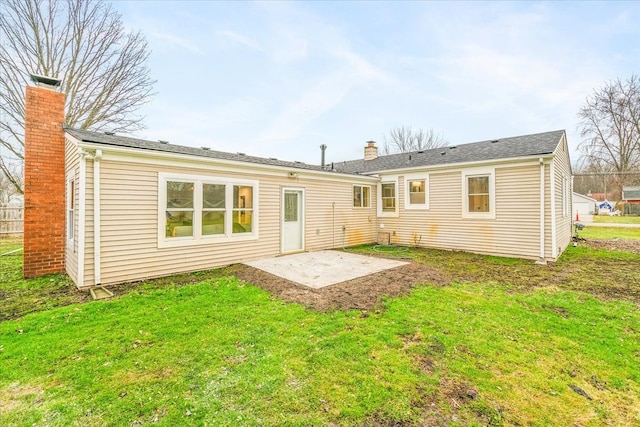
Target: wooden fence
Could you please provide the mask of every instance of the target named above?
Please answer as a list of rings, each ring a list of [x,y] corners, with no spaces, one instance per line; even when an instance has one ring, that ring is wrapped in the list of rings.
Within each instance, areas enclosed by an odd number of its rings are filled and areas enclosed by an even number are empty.
[[[21,235],[23,233],[24,225],[23,219],[24,209],[22,206],[0,206],[0,237],[15,236]]]

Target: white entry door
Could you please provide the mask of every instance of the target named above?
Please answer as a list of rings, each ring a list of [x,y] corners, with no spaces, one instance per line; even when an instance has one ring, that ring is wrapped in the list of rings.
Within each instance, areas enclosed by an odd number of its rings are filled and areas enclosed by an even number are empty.
[[[281,245],[282,253],[300,251],[304,250],[304,191],[300,189],[283,188],[282,197],[282,228]]]

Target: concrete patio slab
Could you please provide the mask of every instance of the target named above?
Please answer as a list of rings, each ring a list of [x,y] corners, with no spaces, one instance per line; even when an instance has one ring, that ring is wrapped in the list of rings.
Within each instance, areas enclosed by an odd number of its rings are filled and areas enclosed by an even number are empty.
[[[408,264],[407,262],[367,256],[334,250],[308,252],[282,256],[249,262],[245,264],[308,287],[318,289],[338,283]]]

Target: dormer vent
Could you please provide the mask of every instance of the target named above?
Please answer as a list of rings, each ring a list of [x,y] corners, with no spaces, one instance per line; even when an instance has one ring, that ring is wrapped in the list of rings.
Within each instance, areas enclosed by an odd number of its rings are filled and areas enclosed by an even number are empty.
[[[107,135],[111,136],[115,135],[115,133],[110,131],[105,131],[104,134]]]
[[[208,147],[202,146],[201,149],[206,151],[210,150],[210,147]]]
[[[169,144],[169,141],[163,140],[158,140],[159,143],[164,144]]]

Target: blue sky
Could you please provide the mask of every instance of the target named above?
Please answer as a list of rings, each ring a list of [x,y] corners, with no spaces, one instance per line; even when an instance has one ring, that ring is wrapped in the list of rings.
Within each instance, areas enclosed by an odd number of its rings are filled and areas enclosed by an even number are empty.
[[[319,144],[328,144],[327,161],[360,158],[366,140],[382,142],[384,134],[394,127],[432,128],[454,144],[561,129],[566,129],[572,151],[579,143],[577,112],[587,95],[607,81],[640,73],[640,2],[212,2],[114,2],[127,28],[140,30],[146,35],[152,52],[149,63],[158,93],[142,111],[148,128],[136,136],[259,156],[319,163]]]

